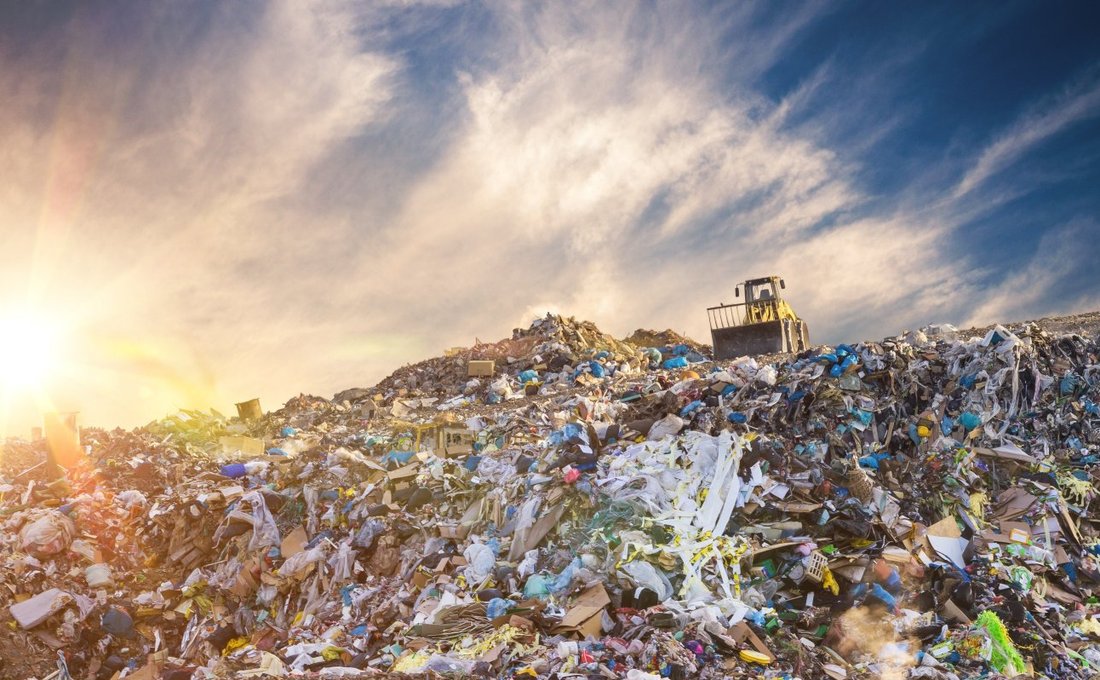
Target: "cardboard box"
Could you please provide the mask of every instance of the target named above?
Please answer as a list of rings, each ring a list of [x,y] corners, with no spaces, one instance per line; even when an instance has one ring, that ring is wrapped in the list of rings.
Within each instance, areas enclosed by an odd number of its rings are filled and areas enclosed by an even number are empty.
[[[442,426],[437,429],[435,450],[436,454],[445,457],[464,456],[473,452],[473,445],[476,440],[476,434],[465,427]]]
[[[491,360],[470,360],[468,363],[468,377],[486,377],[494,375],[495,371],[495,361]]]

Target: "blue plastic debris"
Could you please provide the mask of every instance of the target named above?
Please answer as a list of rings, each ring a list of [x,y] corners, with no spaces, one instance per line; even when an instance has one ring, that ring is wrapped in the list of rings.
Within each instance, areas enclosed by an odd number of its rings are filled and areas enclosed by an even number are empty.
[[[704,407],[704,402],[699,400],[695,400],[688,404],[683,407],[680,412],[680,417],[685,417],[691,414],[700,408]]]
[[[664,361],[662,365],[664,369],[669,369],[684,368],[688,366],[688,360],[684,357],[674,357]]]
[[[220,470],[222,475],[229,478],[234,479],[240,478],[246,476],[246,468],[244,464],[240,463],[230,463],[232,464],[223,465]]]
[[[959,417],[959,422],[966,431],[970,431],[977,427],[981,424],[981,417],[972,412],[968,411],[963,413]]]

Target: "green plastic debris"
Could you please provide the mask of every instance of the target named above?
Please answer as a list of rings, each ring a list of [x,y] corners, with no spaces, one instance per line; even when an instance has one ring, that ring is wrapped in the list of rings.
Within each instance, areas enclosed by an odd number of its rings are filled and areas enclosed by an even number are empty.
[[[1011,640],[1003,623],[995,613],[987,610],[978,616],[975,625],[987,632],[993,642],[992,653],[989,662],[994,669],[1000,673],[1015,675],[1022,673],[1026,670],[1026,664]]]

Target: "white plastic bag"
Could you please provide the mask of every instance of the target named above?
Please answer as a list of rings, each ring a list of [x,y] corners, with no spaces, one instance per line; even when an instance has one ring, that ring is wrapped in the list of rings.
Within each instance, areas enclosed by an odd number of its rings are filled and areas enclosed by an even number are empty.
[[[262,493],[256,489],[245,494],[241,498],[241,504],[246,502],[251,506],[253,522],[253,534],[249,544],[249,550],[254,550],[280,545],[281,541],[280,533],[273,517],[267,507]]]
[[[678,416],[674,414],[669,414],[652,425],[646,438],[652,441],[660,441],[669,436],[678,434],[684,425],[684,421]]]
[[[643,561],[634,561],[621,566],[620,569],[632,579],[638,587],[645,587],[657,593],[658,602],[663,602],[672,597],[673,588],[667,576],[658,570],[650,563]]]
[[[496,563],[496,558],[492,549],[484,544],[471,544],[465,550],[463,555],[468,564],[465,570],[466,579],[469,584],[480,584],[488,579]]]
[[[24,524],[19,534],[22,550],[36,556],[43,556],[54,555],[63,551],[68,548],[75,533],[75,525],[67,516],[58,511],[51,510],[40,514],[34,519]]]

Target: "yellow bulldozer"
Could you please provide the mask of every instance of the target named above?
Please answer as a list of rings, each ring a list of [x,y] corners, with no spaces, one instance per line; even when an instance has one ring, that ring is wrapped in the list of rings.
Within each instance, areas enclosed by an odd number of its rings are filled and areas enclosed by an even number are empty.
[[[804,351],[809,345],[808,326],[782,297],[781,290],[785,290],[785,281],[777,276],[751,279],[735,287],[735,297],[740,298],[744,291],[744,302],[707,308],[715,360],[731,359],[740,356]]]

